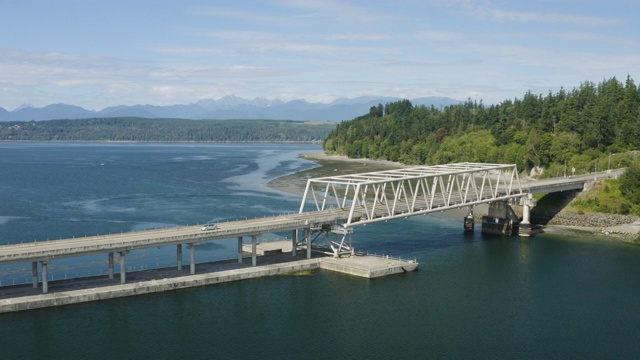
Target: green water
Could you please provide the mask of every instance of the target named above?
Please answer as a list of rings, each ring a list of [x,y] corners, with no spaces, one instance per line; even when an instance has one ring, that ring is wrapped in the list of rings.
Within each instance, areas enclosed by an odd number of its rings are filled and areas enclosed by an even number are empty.
[[[519,359],[637,359],[640,355],[640,248],[606,241],[595,237],[539,235],[532,238],[464,236],[461,221],[440,215],[419,217],[356,228],[353,238],[356,249],[419,260],[419,271],[373,280],[319,271],[307,276],[278,276],[201,288],[19,313],[0,315],[0,359],[151,359],[284,359],[508,358]],[[320,151],[311,145],[255,145],[243,144],[171,145],[149,144],[0,144],[0,243],[71,236],[93,231],[102,233],[249,216],[264,216],[297,209],[300,198],[268,189],[264,184],[275,177],[314,166],[295,157],[298,152]],[[138,264],[153,266],[159,262],[174,263],[175,249],[158,249],[135,253]],[[234,238],[199,253],[199,259],[234,258]],[[91,270],[93,258],[54,261],[58,272]],[[21,278],[18,268],[0,268],[1,284]]]

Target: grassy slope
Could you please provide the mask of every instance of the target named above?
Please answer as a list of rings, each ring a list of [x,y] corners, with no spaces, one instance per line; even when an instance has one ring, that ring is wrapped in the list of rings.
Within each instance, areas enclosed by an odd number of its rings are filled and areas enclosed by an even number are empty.
[[[632,203],[628,200],[624,198],[620,190],[618,179],[607,179],[607,180],[596,182],[593,186],[578,194],[575,200],[570,203],[566,210],[577,213],[601,213],[612,214],[633,215],[640,216],[640,207]]]

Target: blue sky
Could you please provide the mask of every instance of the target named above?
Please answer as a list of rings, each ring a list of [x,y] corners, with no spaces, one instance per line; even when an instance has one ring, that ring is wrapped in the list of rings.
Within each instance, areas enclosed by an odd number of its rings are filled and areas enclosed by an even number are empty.
[[[390,96],[413,98],[428,96],[445,96],[462,100],[469,98],[490,104],[522,96],[528,89],[537,94],[577,87],[584,81],[598,82],[615,76],[623,82],[628,74],[639,83],[640,57],[640,2],[633,0],[536,0],[524,1],[480,0],[396,0],[392,1],[288,0],[259,1],[133,0],[4,0],[0,5],[0,107],[11,110],[27,102],[38,107],[53,103],[68,103],[95,110],[110,106],[142,104],[163,105],[184,104],[233,94],[250,99],[258,97],[286,100],[301,98],[314,102],[329,102],[339,97]]]

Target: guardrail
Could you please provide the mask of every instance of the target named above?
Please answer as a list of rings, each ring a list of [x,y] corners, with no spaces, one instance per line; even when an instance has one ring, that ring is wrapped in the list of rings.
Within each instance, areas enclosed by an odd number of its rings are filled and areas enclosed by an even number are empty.
[[[221,223],[219,230],[201,231],[199,225],[192,230],[187,230],[188,226],[150,230],[144,230],[127,233],[100,235],[58,240],[52,240],[27,243],[4,245],[0,246],[0,263],[14,263],[22,261],[35,261],[61,257],[67,257],[109,252],[126,251],[138,248],[142,248],[219,239],[303,228],[315,223],[339,222],[346,217],[340,209],[321,212],[301,214],[295,213],[259,218],[239,220],[232,220]],[[188,233],[177,235],[169,235],[179,231],[189,231]],[[134,239],[145,234],[146,238]],[[5,253],[1,254],[4,249]]]
[[[394,257],[390,255],[386,255],[384,254],[380,255],[375,253],[370,253],[368,252],[364,254],[360,253],[360,255],[374,256],[375,257],[392,260],[401,261],[401,262],[416,263],[417,265],[417,258],[412,259],[414,260],[408,259],[403,259],[400,257]]]

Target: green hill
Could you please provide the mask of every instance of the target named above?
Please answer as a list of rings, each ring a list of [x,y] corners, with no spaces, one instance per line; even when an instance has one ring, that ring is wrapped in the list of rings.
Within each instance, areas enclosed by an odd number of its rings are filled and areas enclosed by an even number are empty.
[[[457,162],[515,163],[520,170],[543,177],[577,175],[626,166],[627,171],[620,180],[609,180],[572,203],[571,207],[578,212],[598,212],[640,215],[640,169],[638,165],[638,150],[640,146],[640,91],[629,76],[624,84],[614,78],[596,84],[587,81],[570,91],[561,90],[554,94],[550,92],[545,96],[527,92],[522,99],[506,100],[499,104],[489,106],[469,100],[462,104],[439,109],[432,107],[414,106],[407,100],[372,107],[369,113],[349,121],[342,122],[324,141],[324,151],[356,158],[384,159],[409,164],[439,164]],[[557,205],[552,195],[546,200]]]
[[[170,142],[185,141],[204,142],[217,141],[252,142],[320,142],[325,139],[328,133],[335,128],[335,123],[328,123],[270,120],[198,120],[176,119],[153,119],[127,117],[123,118],[104,118],[18,122],[0,122],[0,140],[25,141],[151,141]]]
[[[463,161],[498,163],[515,163],[521,170],[544,169],[544,176],[562,175],[566,169],[575,169],[576,175],[630,164],[638,155],[632,151],[640,148],[640,91],[629,76],[623,84],[614,77],[600,83],[586,82],[570,91],[562,89],[556,93],[549,92],[546,96],[527,93],[520,99],[506,100],[497,105],[486,106],[482,103],[469,100],[462,104],[438,109],[434,107],[414,106],[407,100],[372,107],[368,114],[341,123],[324,141],[324,151],[356,158],[384,159],[409,164],[438,164]]]

